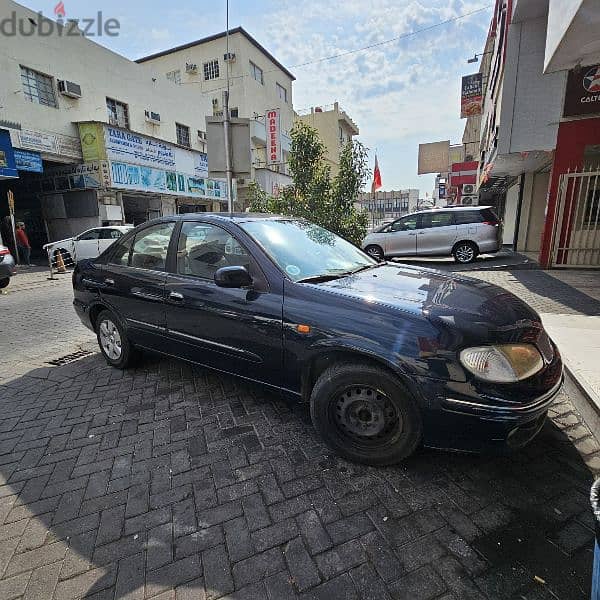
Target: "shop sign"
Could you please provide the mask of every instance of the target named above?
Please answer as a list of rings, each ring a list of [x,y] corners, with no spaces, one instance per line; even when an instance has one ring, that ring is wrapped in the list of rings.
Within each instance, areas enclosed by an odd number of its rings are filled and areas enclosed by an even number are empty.
[[[45,170],[45,176],[42,180],[42,191],[60,191],[74,189],[96,189],[110,186],[110,178],[108,161],[98,161],[96,162],[58,167]]]
[[[467,118],[473,116],[482,114],[483,96],[482,73],[477,73],[462,77],[461,98],[461,113],[460,118]]]
[[[174,147],[163,141],[113,127],[107,126],[105,130],[105,139],[107,158],[112,161],[121,162],[152,167],[176,167]]]
[[[568,76],[566,88],[563,116],[566,117],[586,115],[600,113],[600,65],[596,65],[591,67],[585,67],[575,70],[571,70]]]
[[[104,135],[103,126],[98,123],[79,123],[79,132],[83,158],[84,162],[98,161],[106,159],[106,152],[104,144]]]
[[[202,176],[208,176],[208,157],[206,153],[202,153],[198,152],[199,153],[194,153],[194,171],[198,174]]]
[[[18,177],[18,173],[16,167],[14,153],[9,132],[6,130],[0,130],[0,178],[14,178]]]
[[[280,123],[280,113],[279,109],[274,109],[270,110],[267,110],[265,119],[266,123],[267,141],[267,164],[270,165],[281,163],[282,157]]]
[[[227,195],[225,182],[174,171],[168,171],[157,168],[118,162],[110,162],[110,168],[112,187],[122,189],[148,192],[169,193],[182,196],[222,199],[226,199]]]
[[[24,171],[42,173],[43,171],[43,164],[41,156],[39,153],[20,149],[16,149],[14,152],[16,167],[18,171]]]
[[[81,158],[81,146],[78,138],[70,136],[42,131],[27,129],[12,130],[11,134],[13,138],[13,145],[19,148],[74,158]]]

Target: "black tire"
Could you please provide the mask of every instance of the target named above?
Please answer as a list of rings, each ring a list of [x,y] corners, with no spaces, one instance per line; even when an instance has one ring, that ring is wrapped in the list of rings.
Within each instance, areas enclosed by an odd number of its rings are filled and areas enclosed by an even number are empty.
[[[4,289],[5,288],[9,285],[10,281],[10,279],[11,278],[8,277],[0,279],[0,289]]]
[[[365,252],[380,262],[384,261],[385,257],[383,249],[377,245],[369,245],[365,248]]]
[[[335,452],[352,461],[377,466],[396,464],[411,455],[420,443],[422,432],[421,415],[413,397],[403,384],[391,373],[383,368],[363,363],[341,363],[330,367],[321,374],[312,391],[310,401],[311,418],[314,426],[328,446]]]
[[[460,264],[468,264],[474,262],[479,254],[479,250],[476,244],[468,241],[464,241],[456,244],[453,249],[452,253],[456,262]]]
[[[119,369],[124,369],[133,364],[137,355],[135,350],[129,341],[125,330],[116,316],[109,310],[102,310],[96,320],[96,330],[98,343],[102,354],[109,365]]]

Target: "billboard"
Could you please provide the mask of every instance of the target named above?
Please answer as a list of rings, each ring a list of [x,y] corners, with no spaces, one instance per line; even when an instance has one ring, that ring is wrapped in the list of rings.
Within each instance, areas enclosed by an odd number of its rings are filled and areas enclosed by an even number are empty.
[[[424,174],[447,172],[449,165],[449,156],[450,140],[431,143],[419,144],[418,169],[418,175]]]
[[[476,73],[471,75],[463,76],[461,90],[461,112],[460,119],[482,114],[483,94],[483,73]]]
[[[279,109],[272,109],[266,111],[265,121],[266,125],[267,141],[267,164],[271,165],[281,163],[282,159],[280,120],[280,113]]]

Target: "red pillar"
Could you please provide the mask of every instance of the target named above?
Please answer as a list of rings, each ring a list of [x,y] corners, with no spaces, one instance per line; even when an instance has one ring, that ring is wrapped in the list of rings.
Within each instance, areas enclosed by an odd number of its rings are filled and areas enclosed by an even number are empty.
[[[557,202],[560,177],[564,173],[582,170],[584,162],[584,151],[586,146],[600,144],[600,118],[593,118],[560,123],[557,138],[557,144],[550,179],[546,217],[541,240],[540,265],[544,268],[548,268],[550,264],[552,240],[552,231]],[[561,232],[561,235],[569,235],[569,232]]]

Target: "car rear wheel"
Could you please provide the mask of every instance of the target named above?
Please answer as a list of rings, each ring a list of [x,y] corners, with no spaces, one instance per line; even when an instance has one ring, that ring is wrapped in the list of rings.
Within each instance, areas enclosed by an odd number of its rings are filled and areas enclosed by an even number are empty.
[[[103,310],[98,316],[96,323],[96,330],[99,347],[107,362],[112,366],[119,369],[123,369],[131,365],[135,357],[135,351],[128,340],[126,332],[123,327],[113,313],[107,310]]]
[[[313,424],[327,445],[337,453],[352,461],[378,466],[398,463],[413,453],[421,439],[422,427],[420,413],[412,396],[394,375],[382,368],[363,363],[345,363],[332,366],[322,373],[312,390],[310,405]]]
[[[4,289],[5,288],[9,285],[10,281],[10,279],[11,278],[8,277],[0,279],[0,289]]]
[[[470,242],[459,242],[454,248],[452,253],[456,262],[462,264],[466,264],[474,262],[477,257],[478,253],[478,248],[474,243]]]
[[[366,253],[370,255],[373,258],[379,261],[384,261],[385,257],[383,250],[380,246],[376,245],[370,245],[365,248]]]

